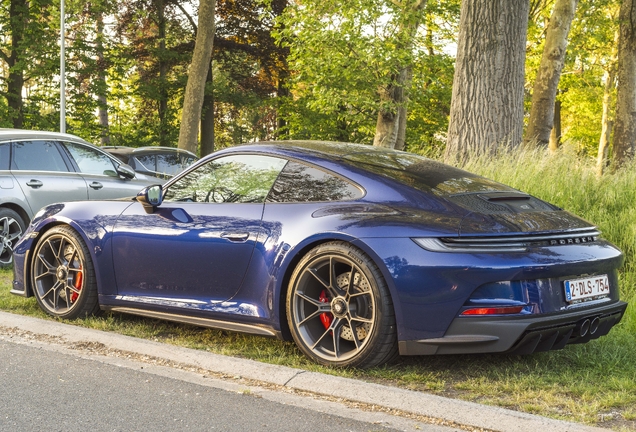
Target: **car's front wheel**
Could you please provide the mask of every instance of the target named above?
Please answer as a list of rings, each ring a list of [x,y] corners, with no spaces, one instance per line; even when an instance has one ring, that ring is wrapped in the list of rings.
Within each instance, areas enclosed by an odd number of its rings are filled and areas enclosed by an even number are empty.
[[[370,367],[387,362],[397,354],[397,334],[392,300],[385,281],[375,263],[360,250],[345,242],[330,242],[315,247],[300,260],[291,277],[287,297],[287,316],[292,335],[299,348],[309,357],[321,364],[333,366]]]
[[[11,209],[7,208],[0,208],[0,268],[10,266],[13,261],[13,249],[22,235],[25,229],[25,223],[18,213]]]
[[[46,232],[38,242],[35,248],[31,268],[31,278],[34,294],[41,309],[51,316],[69,319],[96,314],[99,310],[95,273],[89,252],[82,238],[71,228],[67,226],[57,226]]]

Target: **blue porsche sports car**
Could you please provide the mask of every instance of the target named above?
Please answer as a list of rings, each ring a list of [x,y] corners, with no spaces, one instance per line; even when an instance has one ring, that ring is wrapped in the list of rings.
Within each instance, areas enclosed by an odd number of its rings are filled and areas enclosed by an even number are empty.
[[[33,296],[46,313],[60,318],[73,318],[108,310],[287,339],[292,338],[307,356],[325,365],[368,367],[386,362],[398,354],[415,355],[496,352],[522,354],[558,349],[572,343],[583,343],[606,334],[621,319],[627,305],[619,299],[617,271],[624,258],[619,250],[601,237],[595,226],[553,205],[496,182],[413,154],[354,144],[292,141],[254,144],[225,149],[203,159],[165,184],[144,188],[135,199],[52,204],[39,211],[14,251],[14,295]]]

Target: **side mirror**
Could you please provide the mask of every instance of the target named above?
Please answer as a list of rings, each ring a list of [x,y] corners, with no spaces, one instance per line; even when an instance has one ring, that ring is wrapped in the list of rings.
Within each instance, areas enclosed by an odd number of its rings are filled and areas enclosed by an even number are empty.
[[[162,185],[152,185],[154,186],[149,186],[140,191],[137,195],[137,201],[141,203],[148,214],[153,213],[155,208],[162,203]]]
[[[135,172],[129,165],[121,163],[117,168],[117,174],[127,179],[133,179],[135,176]]]

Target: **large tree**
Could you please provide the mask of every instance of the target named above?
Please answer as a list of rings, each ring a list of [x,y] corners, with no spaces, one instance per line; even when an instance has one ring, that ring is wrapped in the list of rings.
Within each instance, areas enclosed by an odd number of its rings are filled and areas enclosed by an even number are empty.
[[[396,65],[398,70],[392,74],[389,82],[379,88],[380,101],[373,145],[402,150],[405,146],[408,93],[412,79],[412,57],[408,54],[405,58],[399,59]],[[423,20],[423,11],[427,3],[427,0],[418,0],[396,3],[402,12],[398,15],[400,21],[395,36],[395,43],[399,49],[410,54],[415,46],[415,38],[420,24]]]
[[[526,142],[533,144],[546,145],[550,142],[550,137],[554,122],[555,112],[555,103],[558,86],[565,59],[568,36],[577,5],[579,0],[556,0],[552,14],[546,32],[545,44],[541,61],[533,89],[530,116],[525,138]]]
[[[7,82],[7,90],[4,94],[8,102],[9,114],[12,119],[13,127],[22,129],[24,118],[22,93],[25,79],[24,75],[25,69],[26,56],[24,40],[29,20],[29,2],[26,0],[11,0],[9,4],[9,26],[11,34],[11,42],[8,51],[0,50],[0,55],[5,61],[9,70]]]
[[[449,159],[461,158],[474,153],[492,153],[502,146],[516,146],[521,143],[523,127],[524,67],[529,5],[529,0],[464,0],[461,6],[459,35],[446,151],[445,156]]]
[[[184,100],[179,137],[178,147],[197,154],[197,141],[206,81],[208,73],[213,46],[215,27],[214,17],[216,0],[201,0],[199,8],[196,43],[188,75],[188,80]]]
[[[610,145],[611,131],[613,123],[611,112],[612,110],[612,97],[614,92],[616,81],[617,48],[616,45],[612,51],[612,56],[609,60],[604,75],[604,90],[602,106],[601,133],[598,150],[596,168],[597,176],[602,176],[608,161],[608,153]],[[617,45],[620,33],[616,30],[615,39]]]
[[[192,56],[194,45],[191,30],[185,22],[179,6],[190,4],[191,0],[119,0],[115,31],[119,39],[117,58],[117,78],[122,84],[122,98],[129,98],[124,108],[127,111],[116,116],[132,117],[126,129],[117,132],[117,138],[120,143],[136,146],[145,144],[171,146],[176,145],[178,134],[178,117],[182,104],[181,99],[187,78],[187,68]],[[135,101],[130,108],[128,101]],[[111,130],[119,128],[111,125]]]
[[[11,0],[2,2],[0,9],[0,127],[34,128],[56,128],[59,123],[59,112],[56,112],[56,104],[59,99],[59,87],[57,77],[59,73],[59,14],[59,8],[53,6],[50,0]],[[55,92],[55,99],[50,99],[51,91]]]
[[[634,153],[636,149],[636,0],[623,0],[619,14],[620,31],[618,53],[618,67],[617,71],[618,81],[616,117],[614,130],[613,155],[613,164],[618,168],[634,157]]]

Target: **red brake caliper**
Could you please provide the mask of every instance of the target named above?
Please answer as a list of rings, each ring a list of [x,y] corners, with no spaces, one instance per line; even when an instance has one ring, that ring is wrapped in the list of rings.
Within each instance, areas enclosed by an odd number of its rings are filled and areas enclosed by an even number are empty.
[[[76,275],[75,279],[74,286],[78,291],[81,290],[83,278],[83,272],[79,271]],[[71,303],[74,303],[77,299],[80,293],[74,292],[71,295],[70,299]],[[81,271],[81,266],[80,269]]]
[[[324,313],[320,314],[320,319],[325,329],[329,328],[333,319],[333,315],[329,312],[322,312]],[[330,303],[329,299],[325,290],[323,290],[320,295],[319,297],[319,301],[323,303]]]

